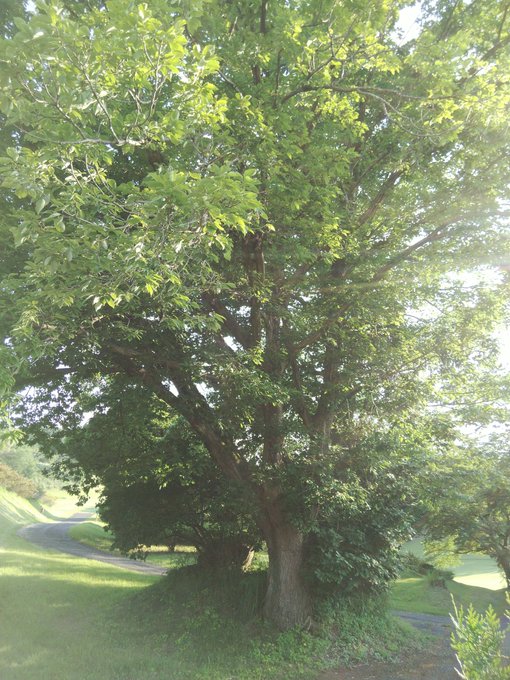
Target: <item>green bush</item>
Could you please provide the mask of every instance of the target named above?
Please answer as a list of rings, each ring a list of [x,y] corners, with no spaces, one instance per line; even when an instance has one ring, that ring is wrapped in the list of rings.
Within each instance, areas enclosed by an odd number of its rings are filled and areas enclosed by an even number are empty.
[[[427,581],[430,586],[446,588],[446,582],[453,580],[454,576],[454,572],[448,570],[432,567],[432,569],[427,572],[425,576]]]
[[[471,604],[466,612],[462,607],[458,608],[453,602],[455,615],[451,617],[454,624],[454,631],[452,635],[452,647],[456,653],[457,660],[460,668],[456,670],[463,680],[510,680],[510,667],[504,665],[504,660],[502,649],[505,633],[500,626],[500,620],[491,605],[484,614],[477,613]]]

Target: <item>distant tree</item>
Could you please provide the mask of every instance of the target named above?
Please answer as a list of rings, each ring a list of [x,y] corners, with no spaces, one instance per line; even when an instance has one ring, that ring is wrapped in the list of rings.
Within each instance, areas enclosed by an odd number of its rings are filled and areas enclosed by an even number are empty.
[[[244,504],[254,509],[270,555],[265,615],[282,629],[308,620],[314,597],[305,579],[309,542],[328,513],[331,498],[348,500],[349,469],[340,474],[334,460],[355,451],[370,453],[361,443],[388,434],[394,443],[419,420],[426,406],[451,379],[461,386],[473,365],[488,353],[484,340],[503,312],[507,271],[508,87],[510,11],[502,0],[438,0],[424,3],[418,38],[405,42],[398,30],[399,2],[315,0],[305,2],[154,0],[141,5],[112,0],[102,6],[74,3],[71,12],[55,2],[39,2],[36,14],[1,44],[0,107],[17,136],[1,162],[5,212],[0,229],[1,383],[7,388],[41,385],[49,408],[56,401],[74,408],[68,381],[82,382],[82,390],[98,389],[116,373],[144,386],[187,422],[223,475],[243,489]],[[452,273],[482,267],[501,273],[477,286]],[[332,554],[342,564],[342,543]]]
[[[425,514],[424,526],[426,539],[433,541],[447,541],[449,548],[458,554],[475,552],[487,555],[494,559],[505,576],[508,588],[510,588],[510,452],[507,437],[497,436],[484,446],[467,448],[460,448],[444,459],[438,461],[426,477]]]

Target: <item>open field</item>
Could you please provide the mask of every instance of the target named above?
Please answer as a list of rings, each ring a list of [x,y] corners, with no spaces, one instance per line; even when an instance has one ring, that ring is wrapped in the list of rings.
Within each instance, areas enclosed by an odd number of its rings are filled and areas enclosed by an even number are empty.
[[[447,568],[455,574],[454,580],[459,583],[471,586],[490,589],[497,591],[503,589],[506,585],[505,580],[495,561],[486,555],[478,554],[459,555],[453,564]],[[425,553],[423,545],[420,539],[415,539],[406,544],[403,549],[408,551],[423,559],[427,559]]]
[[[497,613],[501,615],[506,610],[505,589],[496,590],[468,585],[454,581],[447,582],[447,588],[431,587],[425,577],[400,578],[392,587],[390,593],[390,605],[392,609],[399,610],[447,616],[452,610],[452,604],[451,597],[453,596],[457,604],[467,606],[471,603],[480,612],[485,611],[489,605],[493,606]]]
[[[469,554],[460,556],[456,564],[446,567],[455,574],[454,581],[447,581],[446,588],[430,586],[426,577],[405,575],[391,587],[390,602],[393,609],[439,615],[448,615],[452,610],[452,595],[458,604],[466,606],[470,603],[479,611],[485,611],[491,604],[499,615],[506,610],[505,591],[505,581],[494,560],[484,555]],[[404,550],[411,552],[421,559],[427,559],[420,539],[415,539],[404,546]]]

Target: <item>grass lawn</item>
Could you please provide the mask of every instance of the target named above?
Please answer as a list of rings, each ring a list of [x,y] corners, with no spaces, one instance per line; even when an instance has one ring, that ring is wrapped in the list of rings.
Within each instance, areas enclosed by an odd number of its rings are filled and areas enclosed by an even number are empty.
[[[312,679],[320,668],[338,665],[344,660],[364,659],[371,652],[382,658],[394,657],[409,644],[420,645],[418,636],[407,627],[387,622],[378,609],[359,615],[347,612],[334,635],[313,636],[299,630],[277,635],[253,617],[253,608],[263,589],[263,574],[257,573],[236,583],[222,579],[231,600],[220,614],[211,593],[220,593],[216,577],[209,584],[194,567],[174,569],[164,578],[131,572],[101,563],[43,550],[16,536],[16,529],[23,524],[48,519],[27,501],[0,489],[0,679],[5,680],[282,680]]]
[[[425,577],[405,577],[398,580],[392,587],[390,595],[390,606],[395,609],[441,615],[448,615],[452,610],[451,596],[459,604],[466,606],[470,603],[479,611],[485,611],[490,604],[500,615],[506,610],[505,591],[505,581],[494,560],[484,555],[471,554],[460,556],[458,563],[447,568],[455,574],[454,580],[447,583],[447,589],[439,587],[431,587]],[[417,538],[404,546],[404,550],[408,550],[421,558],[426,559],[421,541]]]
[[[446,568],[454,572],[455,576],[454,581],[468,585],[495,590],[500,590],[505,588],[506,584],[505,580],[495,561],[491,558],[485,555],[479,554],[468,554],[466,555],[459,555],[454,563]],[[423,544],[420,539],[414,539],[403,546],[403,550],[411,552],[421,558],[426,559]]]
[[[451,596],[455,598],[456,603],[467,607],[471,602],[478,611],[485,611],[491,603],[497,613],[502,614],[506,610],[505,589],[496,590],[468,585],[454,581],[447,582],[447,588],[431,587],[425,577],[400,578],[392,587],[390,593],[390,607],[399,610],[447,616],[453,610]]]

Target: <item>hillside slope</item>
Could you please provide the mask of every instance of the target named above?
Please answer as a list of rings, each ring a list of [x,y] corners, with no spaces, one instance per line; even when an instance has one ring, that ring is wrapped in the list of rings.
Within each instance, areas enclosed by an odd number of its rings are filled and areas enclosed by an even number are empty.
[[[0,535],[8,528],[12,528],[13,525],[22,525],[30,523],[48,521],[47,519],[30,501],[0,487]]]

